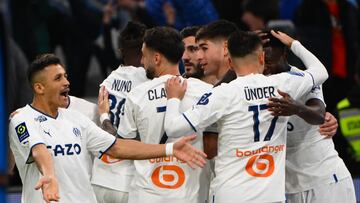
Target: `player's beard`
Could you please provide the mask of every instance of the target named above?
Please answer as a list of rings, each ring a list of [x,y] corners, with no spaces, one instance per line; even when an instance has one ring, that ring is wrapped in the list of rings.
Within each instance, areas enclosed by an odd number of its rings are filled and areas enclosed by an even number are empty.
[[[191,63],[194,68],[195,72],[193,73],[188,73],[184,74],[186,75],[186,79],[187,78],[191,77],[199,79],[203,77],[204,76],[204,72],[202,68],[201,69],[201,65],[200,63],[198,64]]]
[[[151,66],[149,66],[146,70],[146,77],[151,80],[154,79],[155,75],[155,68]]]

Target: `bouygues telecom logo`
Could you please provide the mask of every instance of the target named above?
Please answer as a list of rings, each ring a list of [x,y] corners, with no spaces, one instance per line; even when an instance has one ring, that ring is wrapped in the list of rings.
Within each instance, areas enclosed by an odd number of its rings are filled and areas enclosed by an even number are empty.
[[[174,165],[161,165],[163,166],[158,166],[153,172],[151,177],[152,181],[157,187],[161,188],[172,189],[176,189],[180,187],[184,184],[185,180],[185,174],[182,168],[178,166]]]

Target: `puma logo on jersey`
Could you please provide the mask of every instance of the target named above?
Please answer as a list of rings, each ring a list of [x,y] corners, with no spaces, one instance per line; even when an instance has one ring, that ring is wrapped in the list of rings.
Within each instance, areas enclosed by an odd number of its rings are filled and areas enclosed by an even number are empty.
[[[43,130],[44,133],[51,137],[52,137],[50,133],[50,130],[47,131]]]
[[[61,156],[70,155],[79,155],[81,152],[81,146],[78,144],[77,143],[73,144],[69,143],[71,144],[64,144],[63,146],[59,144],[55,145],[54,148],[50,145],[47,146],[48,149],[53,150],[54,156],[63,155]]]

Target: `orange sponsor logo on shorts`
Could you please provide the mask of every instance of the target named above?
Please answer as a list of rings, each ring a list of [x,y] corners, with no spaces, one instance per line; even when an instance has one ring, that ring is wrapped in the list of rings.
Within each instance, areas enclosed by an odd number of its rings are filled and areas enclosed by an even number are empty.
[[[156,168],[153,172],[151,177],[152,181],[156,186],[160,188],[171,189],[176,189],[180,187],[184,184],[185,180],[185,174],[183,170],[183,169],[178,166],[174,165],[164,165]]]

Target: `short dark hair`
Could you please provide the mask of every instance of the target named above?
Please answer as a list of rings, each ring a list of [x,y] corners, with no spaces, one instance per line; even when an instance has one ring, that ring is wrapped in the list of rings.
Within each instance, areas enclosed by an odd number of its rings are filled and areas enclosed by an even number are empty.
[[[182,39],[179,33],[179,32],[172,28],[168,27],[156,27],[149,29],[145,32],[144,40],[145,46],[155,51],[159,52],[167,58],[169,62],[171,62],[175,64],[180,62],[181,59],[184,51],[184,45],[182,41]]]
[[[198,41],[205,38],[208,39],[223,38],[227,40],[230,35],[234,32],[235,32],[239,30],[235,24],[231,22],[224,20],[217,20],[219,21],[215,21],[206,25],[199,30],[196,35],[196,41]]]
[[[267,39],[269,41],[266,41],[263,45],[263,47],[268,47],[277,48],[283,52],[287,52],[287,46],[283,43],[277,38],[272,35],[271,32],[272,31],[265,31],[261,32],[266,34],[267,35],[260,38],[263,40]]]
[[[256,16],[259,17],[264,20],[265,24],[269,21],[271,20],[278,19],[279,15],[279,4],[278,0],[245,0],[243,4],[243,11],[246,12],[246,11],[251,13]]]
[[[231,35],[228,40],[228,48],[229,52],[232,57],[244,57],[254,52],[258,47],[262,46],[262,44],[261,40],[258,35],[252,32],[249,32],[239,31],[232,34]]]
[[[131,21],[130,21],[122,31],[120,35],[119,34],[118,47],[121,48],[125,49],[132,48],[136,48],[140,50],[143,42],[143,38],[146,30],[146,26],[143,24]]]
[[[63,66],[63,65],[58,57],[53,54],[49,53],[45,53],[47,54],[41,54],[37,56],[35,60],[31,63],[27,72],[27,75],[29,83],[32,85],[34,81],[33,80],[35,75],[39,72],[46,68],[47,66],[51,65],[55,65],[59,64]]]
[[[181,30],[180,34],[182,38],[182,39],[193,36],[194,38],[196,35],[196,34],[200,28],[200,26],[189,26],[191,27],[186,27],[182,30]]]

